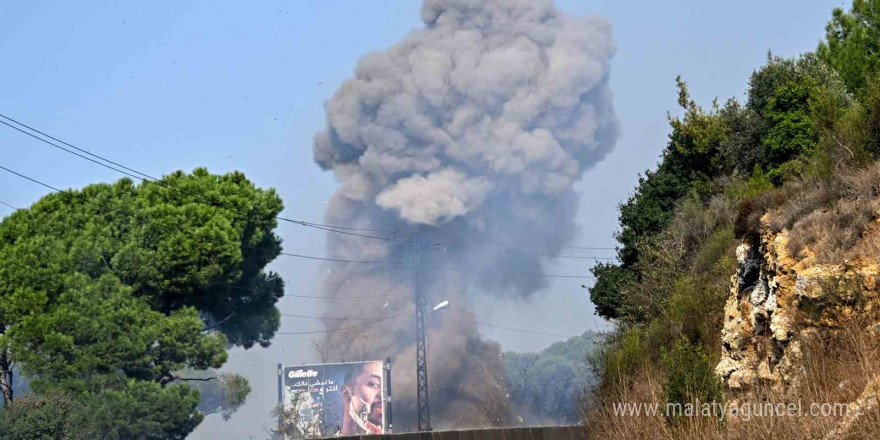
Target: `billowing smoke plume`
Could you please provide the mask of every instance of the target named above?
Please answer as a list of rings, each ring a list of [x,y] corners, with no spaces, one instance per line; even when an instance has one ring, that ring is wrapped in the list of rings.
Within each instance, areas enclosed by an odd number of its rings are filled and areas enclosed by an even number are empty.
[[[403,316],[359,329],[333,333],[322,345],[328,361],[394,357],[395,427],[414,427],[415,373],[413,303],[415,248],[409,241],[417,231],[424,239],[420,274],[424,291],[433,303],[448,298],[454,307],[429,316],[429,371],[434,428],[502,425],[510,422],[499,345],[480,339],[469,303],[468,295],[527,296],[543,286],[544,279],[530,275],[542,272],[540,254],[556,254],[577,230],[573,221],[578,197],[572,185],[611,149],[618,131],[608,84],[609,62],[615,51],[609,23],[597,18],[572,19],[559,13],[551,0],[424,0],[420,16],[426,25],[386,51],[369,54],[359,61],[354,78],[347,80],[325,105],[327,128],[315,135],[314,158],[322,168],[333,171],[341,184],[327,206],[326,221],[334,225],[400,231],[399,235],[381,231],[358,232],[402,241],[387,241],[341,234],[328,234],[328,250],[335,257],[362,260],[403,261],[404,265],[335,264],[329,268],[324,287],[327,294],[342,297],[385,295],[389,297],[332,301],[328,316]]]

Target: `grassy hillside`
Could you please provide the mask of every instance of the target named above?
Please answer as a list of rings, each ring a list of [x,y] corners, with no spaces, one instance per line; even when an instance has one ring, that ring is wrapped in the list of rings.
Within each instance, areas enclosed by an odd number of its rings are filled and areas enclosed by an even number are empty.
[[[772,228],[791,231],[790,251],[796,255],[808,248],[824,262],[839,262],[865,255],[876,258],[876,251],[868,244],[860,248],[852,247],[878,218],[877,199],[880,189],[876,169],[861,172],[880,158],[880,82],[877,47],[880,43],[880,1],[855,1],[849,11],[835,9],[826,29],[826,38],[815,51],[790,59],[771,56],[748,79],[748,94],[744,104],[733,98],[704,107],[691,100],[686,82],[677,78],[681,116],[669,116],[670,137],[656,169],[646,171],[629,199],[620,206],[619,264],[600,264],[592,270],[598,279],[590,294],[599,314],[618,325],[596,360],[600,385],[594,393],[588,423],[600,438],[770,438],[814,438],[829,429],[825,425],[793,429],[803,421],[780,419],[771,425],[724,423],[712,418],[623,418],[612,415],[611,405],[624,401],[653,402],[726,401],[732,398],[712,371],[720,358],[725,304],[737,266],[736,246],[755,237],[761,216],[773,210],[778,214]],[[877,338],[855,330],[847,343],[837,343],[823,355],[830,359],[875,359]],[[840,365],[839,371],[823,371],[823,384],[839,375],[860,373],[866,382],[877,370]]]

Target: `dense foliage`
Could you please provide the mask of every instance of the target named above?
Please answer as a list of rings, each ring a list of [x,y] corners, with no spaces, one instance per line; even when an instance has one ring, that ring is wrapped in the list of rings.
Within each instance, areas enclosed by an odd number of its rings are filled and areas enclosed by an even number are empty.
[[[684,408],[688,405],[696,406],[699,402],[713,404],[724,405],[724,396],[721,380],[713,374],[714,364],[701,348],[690,344],[687,339],[683,339],[669,351],[663,351],[662,359],[667,372],[667,378],[664,384],[664,393],[668,411],[665,416],[671,420],[678,420],[688,415],[677,408]]]
[[[880,3],[873,0],[854,0],[849,13],[837,7],[833,11],[833,17],[826,27],[826,40],[819,44],[818,55],[838,72],[851,92],[858,95],[863,95],[867,88],[868,83],[872,80],[880,67],[880,9]]]
[[[218,368],[225,362],[227,345],[268,345],[280,322],[275,303],[283,293],[283,282],[276,274],[262,270],[280,251],[280,240],[273,232],[282,203],[273,190],[259,190],[239,172],[218,176],[199,168],[189,175],[178,171],[157,182],[134,183],[128,179],[45,196],[28,209],[17,210],[0,224],[0,363],[7,375],[13,360],[23,374],[31,378],[34,390],[60,406],[67,398],[91,409],[101,426],[114,427],[107,438],[183,438],[200,421],[198,392],[178,382],[178,370]],[[21,426],[12,393],[3,392],[8,408],[3,418],[9,427]],[[31,397],[20,405],[32,404],[43,397]]]
[[[658,376],[668,402],[682,402],[694,399],[724,399],[712,367],[718,361],[724,304],[735,269],[734,250],[737,243],[755,233],[755,220],[773,203],[789,207],[788,222],[778,227],[791,228],[798,217],[818,210],[796,227],[799,235],[791,240],[792,253],[807,244],[819,251],[818,258],[833,259],[845,254],[846,248],[876,217],[870,205],[835,204],[842,194],[851,201],[868,183],[845,183],[839,176],[880,159],[880,57],[880,4],[870,0],[855,0],[849,13],[836,8],[817,51],[789,59],[768,55],[767,62],[750,76],[745,104],[733,99],[705,110],[691,100],[686,83],[676,79],[682,116],[669,118],[670,136],[656,169],[644,172],[631,196],[619,207],[618,264],[599,264],[591,270],[598,279],[589,292],[599,315],[614,321],[618,327],[593,362],[601,381],[596,397],[621,396]]]

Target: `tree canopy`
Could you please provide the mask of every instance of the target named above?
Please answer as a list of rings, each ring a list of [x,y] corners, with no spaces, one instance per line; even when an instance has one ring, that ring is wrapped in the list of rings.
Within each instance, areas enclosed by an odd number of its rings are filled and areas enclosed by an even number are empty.
[[[158,181],[135,184],[130,179],[47,195],[29,208],[17,211],[0,222],[0,337],[5,372],[13,360],[39,394],[55,390],[99,410],[105,404],[112,424],[120,429],[118,438],[183,438],[198,422],[198,392],[176,382],[176,372],[184,368],[199,370],[218,368],[225,362],[227,345],[268,346],[281,320],[274,303],[283,295],[283,282],[277,274],[263,270],[281,251],[281,239],[273,233],[283,203],[273,190],[258,189],[239,172],[217,176],[200,167],[191,174],[175,172]],[[12,402],[12,393],[4,393],[7,406]],[[124,420],[137,420],[127,429]],[[151,421],[151,412],[163,414]]]
[[[827,24],[825,41],[821,42],[817,51],[819,57],[833,67],[844,81],[848,90],[857,95],[864,95],[867,89],[869,79],[875,75],[880,67],[880,8],[880,4],[873,0],[854,0],[849,12],[839,8],[833,10],[831,21]]]

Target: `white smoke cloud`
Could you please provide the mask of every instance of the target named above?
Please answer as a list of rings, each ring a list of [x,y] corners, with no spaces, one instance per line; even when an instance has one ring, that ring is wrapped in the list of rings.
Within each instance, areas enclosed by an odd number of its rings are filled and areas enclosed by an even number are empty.
[[[578,198],[572,185],[612,149],[618,130],[608,83],[611,59],[615,51],[609,23],[597,17],[572,18],[559,13],[552,0],[424,0],[421,15],[425,25],[385,51],[371,53],[359,61],[353,78],[346,81],[325,105],[327,127],[315,135],[314,158],[323,169],[332,170],[342,184],[327,206],[326,221],[343,226],[417,230],[456,254],[454,258],[428,254],[423,260],[432,265],[425,273],[425,291],[437,298],[450,298],[463,307],[469,294],[483,293],[527,295],[542,287],[543,280],[511,274],[541,273],[542,261],[539,256],[498,252],[486,247],[484,242],[496,242],[541,254],[556,253],[577,230],[573,220]],[[432,320],[433,334],[455,334],[431,349],[432,377],[484,384],[495,391],[441,383],[442,400],[432,399],[432,407],[446,419],[488,424],[505,423],[497,402],[485,401],[504,387],[497,377],[499,366],[497,346],[480,342],[470,312],[449,310],[450,322]],[[412,292],[412,274],[385,268],[337,265],[325,281],[326,293],[342,297],[372,293],[379,284],[387,291]],[[358,259],[381,257],[411,261],[413,248],[408,244],[329,234],[328,251],[335,256]],[[381,325],[384,332],[373,332],[366,353],[378,358],[412,352],[412,328],[389,322]],[[405,297],[385,308],[378,304],[337,304],[351,314],[390,313],[411,310],[412,300]],[[410,380],[396,379],[395,415],[410,405],[414,389]],[[357,336],[338,331],[336,341]],[[462,344],[482,347],[471,354]],[[457,356],[468,352],[466,364]],[[468,407],[466,417],[455,410]],[[484,416],[473,405],[485,407]]]
[[[385,190],[376,197],[376,204],[385,209],[397,209],[403,219],[410,222],[436,226],[439,220],[463,216],[481,204],[492,185],[486,178],[467,178],[465,174],[451,169],[444,169],[425,176],[418,175],[401,179],[392,187]]]

